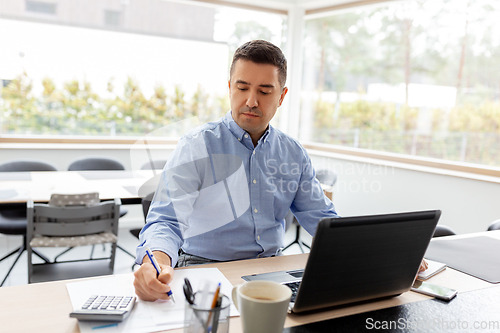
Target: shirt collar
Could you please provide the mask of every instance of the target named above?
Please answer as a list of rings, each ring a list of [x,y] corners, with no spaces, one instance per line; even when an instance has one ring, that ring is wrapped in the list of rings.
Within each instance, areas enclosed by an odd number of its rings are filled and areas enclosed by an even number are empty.
[[[244,137],[244,135],[248,133],[239,126],[233,119],[231,111],[229,111],[225,116],[223,121],[226,125],[231,133],[240,141],[243,141]],[[274,129],[270,124],[267,129],[259,140],[259,144],[260,142],[264,143],[268,141],[267,140],[271,139],[275,130]]]

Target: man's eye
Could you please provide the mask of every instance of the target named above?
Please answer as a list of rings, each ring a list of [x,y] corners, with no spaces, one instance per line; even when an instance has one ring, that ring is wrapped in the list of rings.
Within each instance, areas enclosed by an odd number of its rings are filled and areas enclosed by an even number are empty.
[[[262,91],[260,92],[264,95],[268,95],[271,93],[269,92]]]
[[[242,91],[244,91],[249,90],[247,88],[243,88],[239,87],[238,89]]]

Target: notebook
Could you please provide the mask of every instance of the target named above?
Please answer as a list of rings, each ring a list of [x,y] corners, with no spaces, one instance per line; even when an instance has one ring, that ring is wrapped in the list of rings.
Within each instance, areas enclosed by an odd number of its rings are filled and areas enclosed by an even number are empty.
[[[417,279],[422,280],[426,280],[445,270],[447,265],[444,263],[439,262],[427,259],[426,260],[428,264],[428,268],[424,271],[418,273]]]
[[[289,306],[291,311],[297,313],[346,304],[399,295],[410,290],[441,214],[439,210],[378,215],[324,219],[319,222],[305,269],[249,275],[241,277],[246,281],[257,280],[269,280],[288,285],[293,289],[293,284],[298,285],[296,294]]]

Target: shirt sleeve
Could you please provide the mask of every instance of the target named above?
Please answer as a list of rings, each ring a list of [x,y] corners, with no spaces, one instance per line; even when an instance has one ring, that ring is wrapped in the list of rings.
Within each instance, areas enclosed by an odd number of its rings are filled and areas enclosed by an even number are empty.
[[[318,224],[321,219],[327,217],[339,217],[337,214],[333,203],[324,193],[320,183],[316,178],[316,174],[309,157],[306,151],[302,147],[303,157],[303,164],[302,173],[300,178],[299,187],[294,199],[290,208],[299,223],[309,234],[314,235]]]
[[[172,153],[163,171],[146,219],[146,224],[140,234],[140,244],[136,250],[136,263],[141,264],[145,254],[145,248],[149,247],[152,251],[161,251],[170,256],[172,268],[178,262],[178,252],[184,242],[183,233],[187,226],[189,217],[192,212],[194,203],[198,197],[201,180],[198,165],[206,156],[203,146],[198,147],[197,138],[187,140],[183,138],[179,142],[176,148]]]

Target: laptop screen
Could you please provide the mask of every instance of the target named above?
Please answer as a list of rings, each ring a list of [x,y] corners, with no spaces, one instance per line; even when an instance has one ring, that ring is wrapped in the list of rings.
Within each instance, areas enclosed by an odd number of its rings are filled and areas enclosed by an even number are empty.
[[[423,211],[417,212],[352,217],[323,219],[319,224],[312,245],[311,250],[293,310],[299,312],[377,298],[397,295],[409,290],[414,280],[441,213],[440,211]]]

